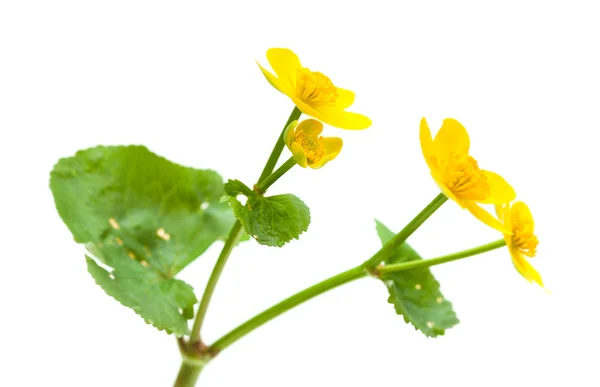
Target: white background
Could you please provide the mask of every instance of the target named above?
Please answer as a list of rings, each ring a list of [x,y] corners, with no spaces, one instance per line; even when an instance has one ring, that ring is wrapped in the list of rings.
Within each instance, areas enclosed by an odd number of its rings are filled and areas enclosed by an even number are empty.
[[[143,144],[160,155],[187,166],[217,169],[224,177],[255,181],[293,104],[267,84],[253,60],[266,64],[265,53],[269,47],[289,47],[299,55],[304,65],[327,74],[336,84],[357,92],[353,110],[371,116],[374,125],[366,131],[349,132],[327,127],[325,134],[344,137],[344,149],[338,158],[319,171],[294,169],[271,189],[272,193],[294,192],[310,206],[313,219],[308,233],[280,250],[249,242],[235,251],[218,286],[205,326],[205,338],[210,342],[259,311],[313,283],[362,262],[380,247],[372,219],[379,218],[396,232],[438,193],[421,155],[418,139],[419,120],[426,116],[434,132],[446,116],[460,120],[470,133],[472,153],[483,168],[501,173],[533,211],[541,246],[534,262],[552,294],[526,282],[514,271],[506,249],[432,269],[452,303],[462,323],[438,339],[427,339],[394,313],[383,285],[367,278],[337,289],[278,318],[227,349],[201,374],[201,386],[441,386],[598,386],[598,268],[598,111],[600,104],[599,14],[592,2],[413,2],[286,2],[26,1],[6,0],[0,6],[0,85],[1,251],[0,386],[170,386],[180,364],[174,338],[145,324],[139,317],[107,296],[86,272],[83,253],[57,215],[48,186],[49,172],[57,159],[97,144]],[[498,240],[498,234],[449,201],[409,241],[427,258]],[[215,245],[181,276],[201,292],[221,245]]]

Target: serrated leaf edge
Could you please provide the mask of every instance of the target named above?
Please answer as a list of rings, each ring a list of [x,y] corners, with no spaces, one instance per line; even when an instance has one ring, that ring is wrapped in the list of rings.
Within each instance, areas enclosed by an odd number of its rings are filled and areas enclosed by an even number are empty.
[[[189,325],[187,326],[187,330],[183,331],[177,330],[177,331],[159,327],[150,319],[145,318],[140,312],[140,308],[127,305],[123,303],[118,299],[114,296],[108,293],[98,282],[90,272],[90,275],[93,279],[96,285],[102,289],[105,293],[116,301],[120,304],[128,309],[132,310],[139,316],[143,319],[145,323],[151,325],[160,331],[164,331],[168,334],[173,334],[177,337],[181,337],[190,333]],[[85,254],[86,262],[89,266],[88,260],[92,261],[95,264],[104,270],[108,272],[108,274],[113,274],[103,264],[99,263],[93,258]],[[197,298],[193,305],[194,305],[198,302]],[[108,266],[110,269],[114,270],[114,269]],[[88,272],[89,274],[89,267]]]
[[[303,200],[296,196],[291,194],[297,199],[305,206],[307,211],[308,221],[305,227],[301,228],[298,236],[289,239],[280,244],[278,243],[274,245],[266,244],[262,244],[271,247],[282,247],[293,239],[298,240],[303,233],[307,232],[309,226],[312,220],[310,208],[306,204]],[[227,200],[230,207],[234,215],[241,223],[244,229],[247,230],[246,223],[243,219],[238,216],[232,203],[234,201],[242,208],[247,209],[246,205],[242,205],[240,201],[234,196],[224,195],[223,199]],[[254,240],[257,240],[255,236],[246,231]],[[287,195],[285,194],[272,196],[272,197]],[[262,243],[256,241],[260,244]]]
[[[451,328],[461,323],[453,309],[453,306],[451,302],[445,299],[444,300],[448,302],[454,316],[453,316],[455,321],[452,325],[442,329],[441,332],[437,333],[431,334],[413,322],[414,318],[410,318],[407,316],[411,315],[402,305],[394,301],[394,297],[391,293],[396,291],[393,287],[393,280],[387,280],[382,282],[384,282],[390,294],[387,300],[387,302],[393,305],[397,315],[401,316],[406,324],[412,325],[415,331],[419,331],[423,333],[426,337],[433,338],[445,335],[446,330]]]

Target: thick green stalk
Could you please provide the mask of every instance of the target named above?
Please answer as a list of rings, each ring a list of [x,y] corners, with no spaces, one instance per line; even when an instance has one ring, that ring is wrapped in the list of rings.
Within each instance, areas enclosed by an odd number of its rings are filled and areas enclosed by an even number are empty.
[[[266,164],[257,182],[260,183],[269,176],[273,172],[281,154],[284,147],[284,142],[283,135],[286,129],[291,122],[298,120],[302,113],[299,109],[295,106],[286,123],[278,139]]]
[[[173,387],[192,387],[196,386],[197,381],[200,374],[203,368],[203,365],[190,362],[184,360],[181,364],[179,372],[176,380]]]
[[[282,301],[259,314],[242,324],[219,339],[209,347],[217,353],[241,338],[267,322],[302,303],[330,290],[359,278],[369,275],[362,267],[356,267],[327,279],[312,286]]]
[[[505,239],[501,239],[493,242],[470,249],[447,255],[425,260],[418,260],[395,264],[387,265],[377,268],[377,273],[380,278],[385,278],[386,275],[396,273],[402,271],[420,268],[429,267],[462,259],[496,249],[500,248],[506,245]]]
[[[216,286],[227,260],[238,241],[242,231],[242,223],[237,219],[232,228],[214,267],[203,294],[193,327],[191,333],[189,342],[193,345],[200,339],[200,331],[210,302]]]
[[[296,165],[296,161],[292,157],[287,160],[284,164],[265,179],[256,185],[257,192],[263,193],[274,183],[289,170]]]
[[[397,247],[403,243],[443,204],[447,201],[447,197],[441,193],[437,197],[430,202],[422,211],[397,234],[382,247],[382,248],[363,264],[363,267],[368,268],[372,268],[379,264]]]

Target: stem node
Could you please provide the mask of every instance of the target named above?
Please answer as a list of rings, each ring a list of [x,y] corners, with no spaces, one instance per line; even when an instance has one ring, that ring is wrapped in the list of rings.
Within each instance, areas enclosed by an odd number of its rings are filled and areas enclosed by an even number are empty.
[[[364,269],[367,274],[371,277],[373,278],[380,279],[381,277],[380,269],[384,266],[380,264],[379,265],[372,267],[365,267]]]

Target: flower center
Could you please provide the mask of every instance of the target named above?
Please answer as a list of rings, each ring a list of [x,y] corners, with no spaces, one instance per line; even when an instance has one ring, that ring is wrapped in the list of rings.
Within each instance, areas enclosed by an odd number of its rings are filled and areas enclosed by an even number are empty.
[[[476,160],[469,155],[452,151],[445,164],[440,167],[443,174],[445,185],[458,197],[470,200],[483,200],[490,196],[490,185],[484,172],[479,168]]]
[[[530,217],[529,213],[522,209],[515,209],[513,206],[513,213],[511,214],[512,220],[512,226],[513,230],[512,241],[513,246],[517,248],[521,253],[529,257],[533,257],[536,255],[536,251],[538,244],[538,240],[534,233],[534,227],[533,223],[529,221]]]
[[[306,68],[300,68],[297,74],[296,91],[298,98],[307,103],[325,105],[334,105],[338,95],[337,89],[328,77],[319,72],[313,72]]]
[[[294,141],[300,144],[304,151],[306,155],[308,163],[312,164],[318,161],[322,158],[325,153],[324,147],[319,140],[318,136],[314,135],[310,135],[306,133],[300,132],[296,132],[295,139]]]

